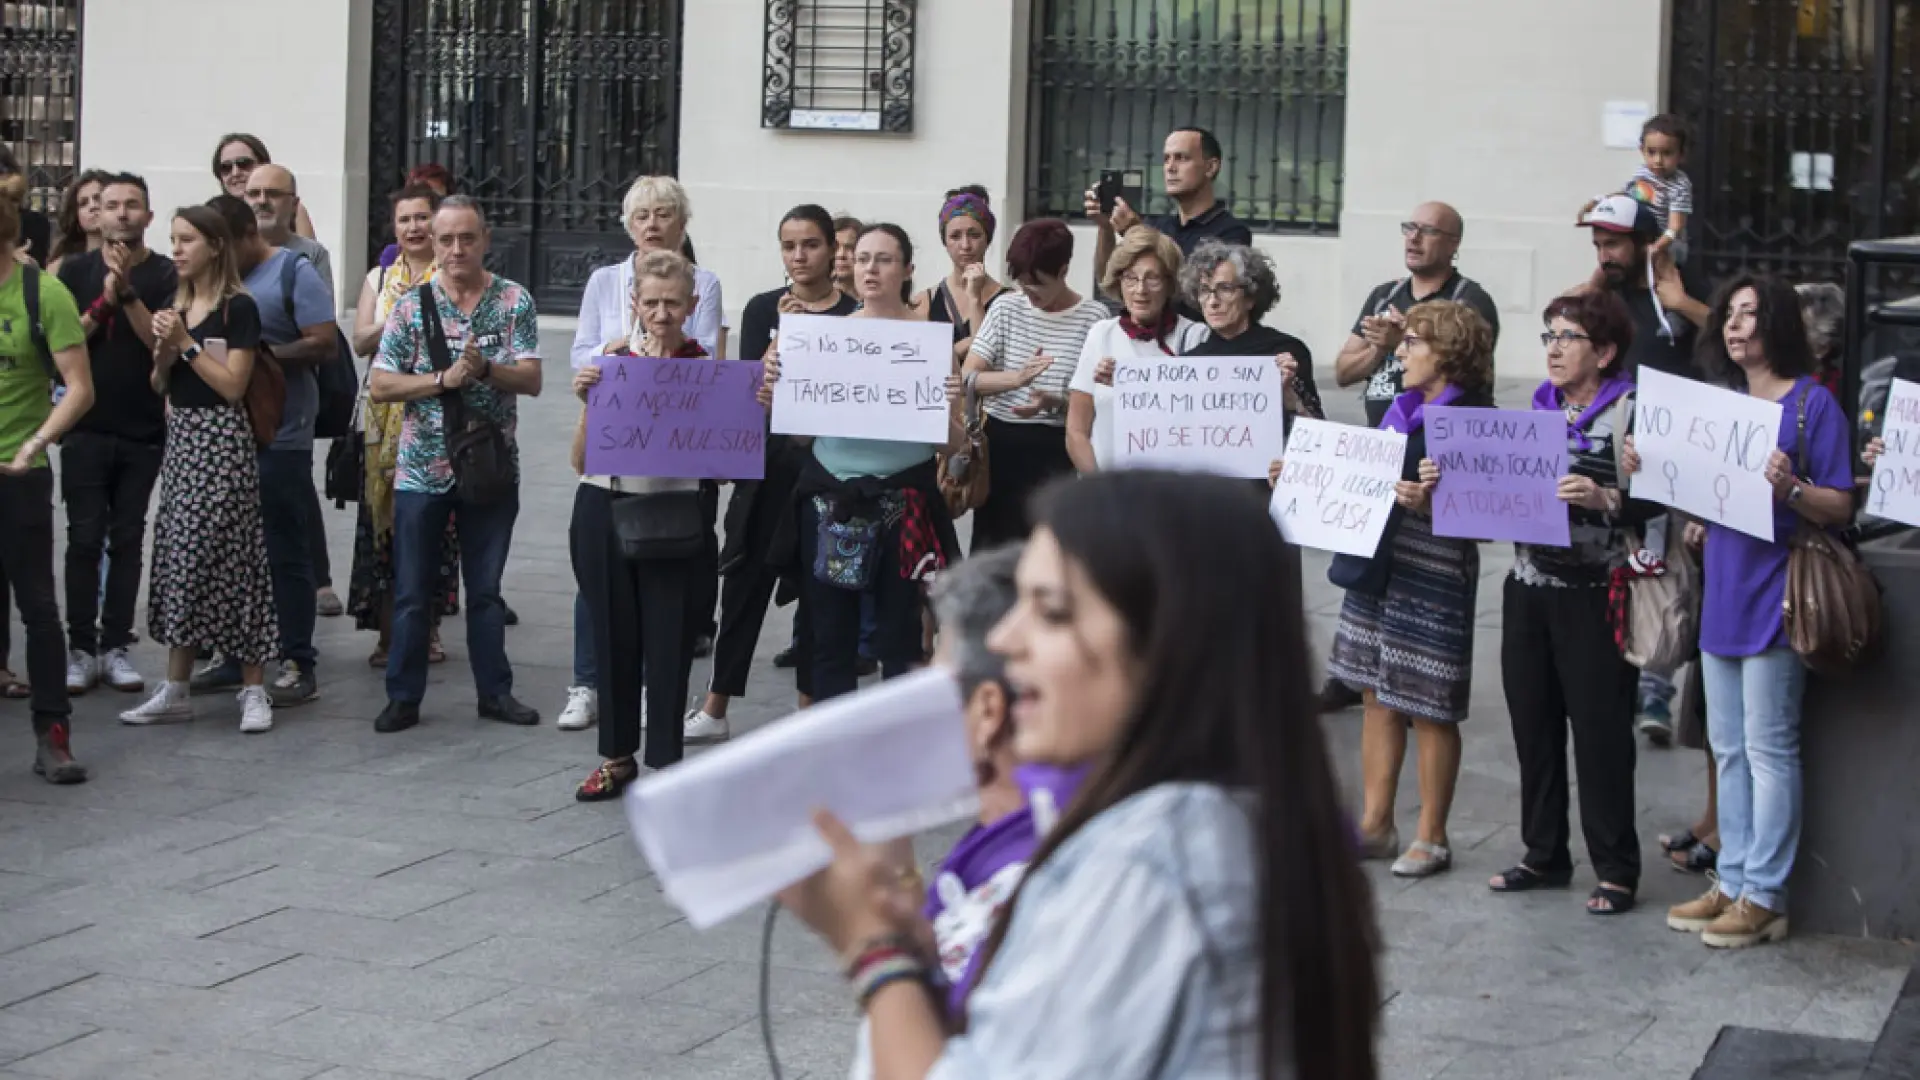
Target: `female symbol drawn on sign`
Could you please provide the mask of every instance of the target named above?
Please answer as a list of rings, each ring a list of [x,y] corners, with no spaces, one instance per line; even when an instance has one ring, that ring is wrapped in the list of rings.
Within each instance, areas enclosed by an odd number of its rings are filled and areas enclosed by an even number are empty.
[[[1718,501],[1718,517],[1724,521],[1726,510],[1726,503],[1731,493],[1731,482],[1729,477],[1724,474],[1720,474],[1715,477],[1713,488]]]
[[[1669,482],[1670,497],[1669,503],[1677,502],[1677,482],[1679,470],[1676,462],[1670,460],[1663,463],[1662,470]]]

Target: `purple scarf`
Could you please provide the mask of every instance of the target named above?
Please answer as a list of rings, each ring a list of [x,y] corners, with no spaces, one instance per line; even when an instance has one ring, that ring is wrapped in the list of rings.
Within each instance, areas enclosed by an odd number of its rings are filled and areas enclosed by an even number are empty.
[[[1424,423],[1424,410],[1428,405],[1439,406],[1449,405],[1463,396],[1463,391],[1452,385],[1448,385],[1429,402],[1419,390],[1408,390],[1397,396],[1380,424],[1380,429],[1410,435],[1420,430]]]
[[[1634,389],[1634,382],[1624,377],[1613,377],[1602,382],[1593,401],[1586,407],[1579,417],[1568,424],[1569,439],[1579,451],[1592,451],[1593,445],[1584,433],[1610,405]],[[1532,408],[1543,411],[1562,411],[1565,403],[1558,389],[1549,381],[1543,381],[1533,395]]]
[[[1024,875],[1026,866],[1090,771],[1086,768],[1070,769],[1025,764],[1015,769],[1015,777],[1028,805],[992,824],[971,829],[943,860],[930,885],[925,915],[935,928],[941,972],[947,983],[948,1015],[961,1016],[966,998],[978,975],[979,950]]]

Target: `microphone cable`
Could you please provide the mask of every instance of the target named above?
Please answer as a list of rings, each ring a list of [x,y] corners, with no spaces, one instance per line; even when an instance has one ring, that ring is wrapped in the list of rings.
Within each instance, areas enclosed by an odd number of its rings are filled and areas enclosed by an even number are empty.
[[[764,922],[760,962],[758,1007],[762,1035],[772,1080],[782,1080],[783,1074],[775,1049],[771,1011],[771,949],[776,921],[781,907],[777,901],[769,904]]]

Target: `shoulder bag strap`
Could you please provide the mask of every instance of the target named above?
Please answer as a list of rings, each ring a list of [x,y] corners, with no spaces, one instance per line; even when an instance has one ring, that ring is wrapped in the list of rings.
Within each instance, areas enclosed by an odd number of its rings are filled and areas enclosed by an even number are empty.
[[[421,308],[423,329],[433,371],[443,372],[451,368],[453,360],[447,344],[434,293],[432,282],[428,280],[418,287],[416,295]],[[443,408],[444,428],[448,435],[465,427],[464,397],[458,390],[444,389],[438,396]]]
[[[23,300],[26,313],[30,340],[48,370],[50,377],[57,379],[58,375],[48,340],[45,335],[40,306],[40,269],[30,264],[21,261]]]
[[[283,303],[289,323],[293,326],[297,335],[300,330],[296,309],[294,293],[297,279],[298,262],[306,257],[290,249],[283,249],[288,257],[284,260],[279,276],[279,283],[282,294]]]
[[[1375,306],[1373,314],[1377,316],[1383,314],[1391,305],[1391,300],[1398,294],[1399,290],[1410,282],[1410,277],[1404,277],[1397,280],[1381,300]]]
[[[1810,471],[1808,462],[1806,429],[1807,417],[1807,399],[1813,386],[1810,381],[1798,396],[1797,407],[1796,455],[1795,466],[1798,477],[1810,479]]]

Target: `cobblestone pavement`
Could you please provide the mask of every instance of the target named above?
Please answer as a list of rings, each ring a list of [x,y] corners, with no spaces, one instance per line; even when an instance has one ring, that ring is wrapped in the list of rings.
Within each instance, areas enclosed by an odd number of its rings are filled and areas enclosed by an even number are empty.
[[[76,748],[95,776],[84,786],[54,789],[28,774],[25,703],[3,704],[16,736],[0,774],[0,1078],[191,1080],[544,1079],[587,1075],[717,1080],[768,1075],[757,1023],[758,916],[696,935],[663,900],[628,838],[618,806],[576,804],[572,788],[596,760],[593,737],[552,727],[568,678],[573,585],[564,544],[571,492],[564,451],[574,409],[551,375],[549,394],[521,412],[527,484],[505,591],[523,621],[508,633],[519,695],[546,715],[541,728],[512,728],[476,719],[460,620],[447,624],[448,663],[434,669],[422,726],[398,736],[376,736],[369,723],[384,701],[380,675],[365,663],[373,641],[342,618],[320,620],[322,698],[279,715],[272,734],[242,737],[231,697],[201,697],[196,723],[145,730],[119,727],[113,716],[139,699],[101,688],[76,701]],[[1701,889],[1701,880],[1651,867],[1640,911],[1609,921],[1584,914],[1585,867],[1571,892],[1492,897],[1482,882],[1517,857],[1517,781],[1497,674],[1497,579],[1506,561],[1489,546],[1478,615],[1478,676],[1453,829],[1458,864],[1451,874],[1409,885],[1374,870],[1386,940],[1385,1077],[1687,1077],[1723,1022],[1868,1038],[1878,1030],[1912,955],[1902,947],[1810,937],[1743,955],[1716,955],[1665,928],[1660,909]],[[788,1076],[842,1076],[856,1023],[829,957],[785,923],[774,944],[773,997],[778,1047]],[[1691,819],[1702,788],[1701,756],[1654,750],[1641,757],[1642,837]],[[791,683],[769,663],[790,625],[783,611],[768,619],[748,700],[735,705],[736,730],[764,723],[789,709]],[[1323,645],[1337,616],[1338,594],[1324,583],[1324,559],[1308,558],[1312,619]],[[345,593],[352,515],[327,508],[336,585]],[[1329,720],[1344,774],[1358,757],[1356,716]],[[135,651],[142,672],[158,676],[163,654],[148,641]],[[1409,774],[1400,816],[1404,830],[1418,806]],[[547,355],[565,357],[564,340],[550,332]],[[922,852],[937,855],[948,837],[927,837]]]

